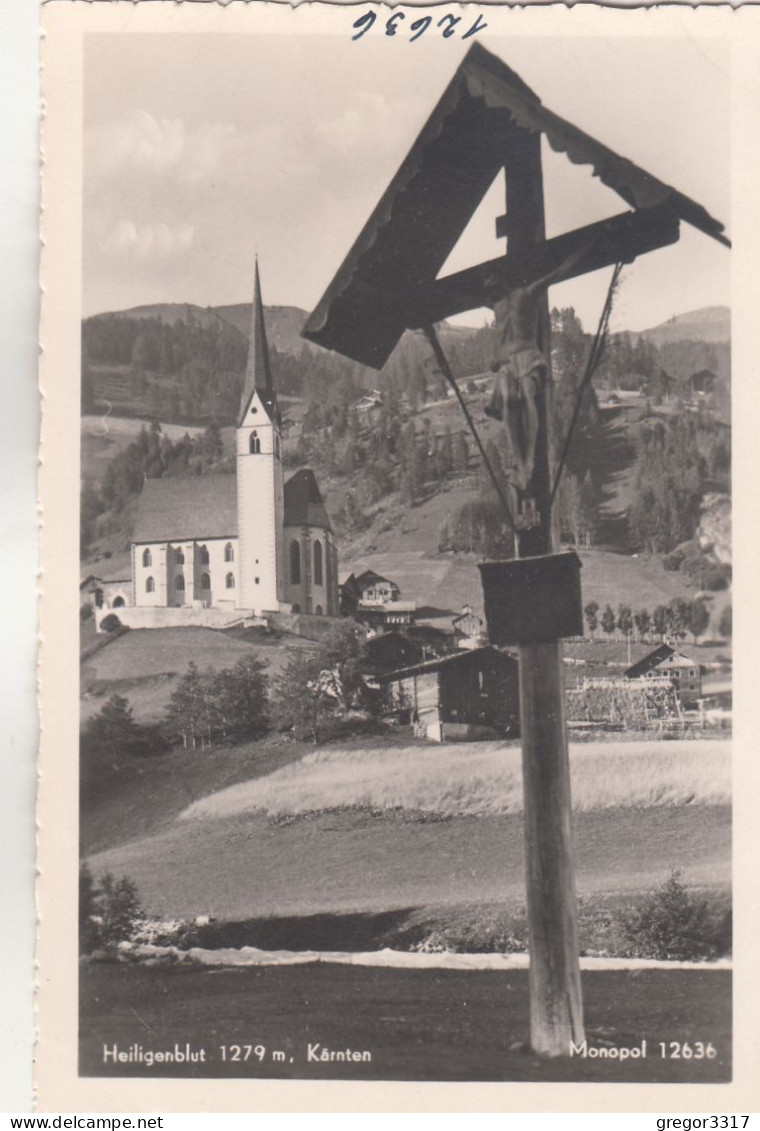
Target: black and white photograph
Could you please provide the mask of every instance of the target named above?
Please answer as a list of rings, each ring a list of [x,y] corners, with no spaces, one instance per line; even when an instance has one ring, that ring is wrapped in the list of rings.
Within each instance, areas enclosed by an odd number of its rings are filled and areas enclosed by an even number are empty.
[[[68,274],[80,308],[65,333],[80,342],[75,370],[46,377],[67,385],[67,427],[79,424],[78,473],[66,486],[78,511],[79,594],[66,594],[71,655],[78,668],[78,750],[70,756],[78,848],[76,1073],[80,1079],[336,1082],[726,1084],[733,1080],[732,967],[732,63],[730,38],[693,26],[626,35],[626,12],[606,31],[547,34],[546,24],[470,4],[455,8],[354,6],[322,12],[247,13],[245,32],[184,31],[175,17],[82,34],[79,84],[81,231]]]

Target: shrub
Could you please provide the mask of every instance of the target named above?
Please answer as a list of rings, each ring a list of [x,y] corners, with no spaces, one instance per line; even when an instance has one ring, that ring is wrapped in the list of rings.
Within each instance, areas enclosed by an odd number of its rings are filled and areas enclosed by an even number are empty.
[[[122,623],[116,614],[110,613],[101,620],[100,625],[101,631],[110,632],[116,631],[122,627]]]
[[[686,554],[681,550],[677,549],[663,557],[663,566],[666,571],[674,572],[680,570]]]
[[[691,960],[715,958],[730,946],[729,937],[728,915],[717,916],[707,900],[690,893],[683,883],[681,871],[674,871],[661,887],[649,895],[642,905],[623,918],[623,926],[626,937],[638,956],[663,960]]]
[[[80,869],[79,906],[80,953],[88,953],[96,949],[112,951],[122,942],[131,940],[138,923],[143,916],[135,883],[125,876],[117,880],[108,873],[102,876],[97,885],[86,864]]]
[[[80,621],[84,623],[92,618],[94,614],[93,607],[89,602],[85,602],[80,607],[79,613]]]
[[[703,588],[711,592],[722,591],[728,588],[732,573],[730,565],[722,563],[718,563],[707,568],[702,575]]]

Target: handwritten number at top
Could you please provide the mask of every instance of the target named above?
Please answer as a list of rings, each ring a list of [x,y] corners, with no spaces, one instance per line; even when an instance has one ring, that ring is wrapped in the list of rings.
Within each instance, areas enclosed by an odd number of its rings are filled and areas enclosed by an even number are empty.
[[[356,41],[366,34],[374,25],[377,19],[377,13],[370,10],[356,20],[351,26],[357,31],[351,38]],[[409,42],[415,42],[433,25],[433,16],[426,15],[415,19],[407,26],[410,33]],[[435,28],[440,30],[443,38],[450,38],[456,33],[457,27],[462,21],[462,17],[446,14],[435,23]],[[391,15],[385,22],[385,37],[396,36],[407,16],[402,10]],[[479,13],[473,24],[461,36],[463,41],[488,27]]]

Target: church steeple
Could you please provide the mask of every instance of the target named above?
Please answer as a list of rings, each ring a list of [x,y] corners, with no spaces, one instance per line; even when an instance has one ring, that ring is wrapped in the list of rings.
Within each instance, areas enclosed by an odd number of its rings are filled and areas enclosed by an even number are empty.
[[[271,421],[279,426],[279,412],[272,378],[262,302],[258,263],[257,258],[255,264],[254,287],[247,365],[237,423],[238,427],[242,426],[253,397],[256,392]]]

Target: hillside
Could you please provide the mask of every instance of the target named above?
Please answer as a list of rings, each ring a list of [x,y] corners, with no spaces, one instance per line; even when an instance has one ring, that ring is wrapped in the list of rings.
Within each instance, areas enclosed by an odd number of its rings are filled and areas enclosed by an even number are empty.
[[[426,747],[412,741],[339,744],[314,752],[288,744],[271,747],[266,740],[235,750],[143,760],[140,774],[126,771],[109,777],[85,808],[85,845],[93,872],[132,876],[149,913],[160,916],[212,915],[227,920],[358,911],[384,912],[508,901],[513,907],[525,900],[519,750],[498,744]],[[578,890],[582,899],[644,891],[666,878],[673,868],[685,867],[690,883],[723,887],[730,874],[730,816],[727,804],[728,742],[670,742],[657,744],[613,743],[571,746]],[[172,777],[184,778],[181,790],[171,790]],[[366,789],[356,767],[366,765]]]
[[[269,344],[279,351],[298,354],[304,349],[317,349],[301,337],[302,328],[308,316],[307,312],[296,307],[284,306],[267,306],[265,312],[267,336]],[[249,333],[251,320],[251,303],[241,303],[216,308],[216,313],[224,320],[234,327],[247,338]]]
[[[635,339],[641,337],[658,346],[667,343],[688,340],[715,343],[728,343],[731,337],[731,317],[730,308],[723,306],[712,306],[678,315],[674,315],[667,321],[649,329],[637,332],[631,332],[631,337]]]
[[[180,322],[188,322],[192,320],[204,327],[218,327],[223,319],[221,313],[210,307],[203,307],[190,303],[157,303],[137,306],[119,312],[102,312],[92,316],[88,321],[96,322],[116,316],[133,321],[157,319],[167,325],[172,326]]]
[[[118,694],[128,698],[136,720],[144,725],[162,721],[164,711],[178,682],[192,661],[200,669],[229,667],[242,658],[252,656],[266,665],[267,675],[274,676],[297,653],[314,647],[307,641],[295,636],[283,638],[261,634],[250,640],[225,632],[195,627],[133,630],[114,640],[86,660],[80,669],[81,715],[83,721],[100,710],[110,696]]]

